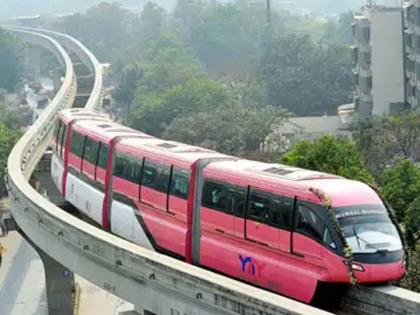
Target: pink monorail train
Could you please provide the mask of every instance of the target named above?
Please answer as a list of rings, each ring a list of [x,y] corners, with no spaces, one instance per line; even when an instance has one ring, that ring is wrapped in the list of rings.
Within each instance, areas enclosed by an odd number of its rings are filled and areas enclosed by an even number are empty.
[[[399,280],[406,272],[405,255],[398,230],[392,222],[384,205],[376,193],[365,184],[336,176],[277,164],[269,164],[232,157],[202,148],[156,138],[115,123],[102,115],[80,109],[61,111],[54,137],[54,152],[52,160],[52,178],[65,199],[108,231],[153,250],[171,255],[192,263],[308,303],[312,301],[318,286],[328,284],[349,283],[348,263],[344,258],[343,242],[334,228],[322,199],[315,191],[320,191],[331,199],[334,212],[353,254],[353,271],[359,283],[375,283]]]

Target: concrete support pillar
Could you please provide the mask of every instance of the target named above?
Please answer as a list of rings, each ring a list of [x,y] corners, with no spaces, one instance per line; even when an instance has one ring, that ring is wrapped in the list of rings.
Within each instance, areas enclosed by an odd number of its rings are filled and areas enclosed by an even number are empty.
[[[43,263],[45,271],[47,296],[49,315],[73,315],[73,308],[72,295],[74,291],[74,274],[65,267],[53,259],[43,251],[37,249]]]
[[[75,285],[73,272],[69,270],[64,266],[52,258],[46,253],[32,242],[24,235],[25,238],[38,253],[43,263],[45,272],[46,284],[47,298],[49,315],[73,315],[73,296]]]

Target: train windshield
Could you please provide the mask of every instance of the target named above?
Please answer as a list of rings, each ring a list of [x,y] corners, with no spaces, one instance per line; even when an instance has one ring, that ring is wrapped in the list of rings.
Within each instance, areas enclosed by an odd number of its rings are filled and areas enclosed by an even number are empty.
[[[397,229],[390,219],[386,210],[383,206],[368,207],[364,206],[360,207],[353,207],[345,209],[336,209],[336,215],[349,245],[354,253],[359,254],[367,254],[380,253],[385,254],[389,252],[397,251],[403,248],[401,240]]]

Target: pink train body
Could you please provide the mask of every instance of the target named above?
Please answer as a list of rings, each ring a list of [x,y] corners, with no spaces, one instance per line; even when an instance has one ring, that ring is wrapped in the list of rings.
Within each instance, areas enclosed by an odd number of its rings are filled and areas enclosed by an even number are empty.
[[[332,175],[280,165],[244,160],[201,148],[159,139],[114,123],[104,116],[78,109],[61,112],[54,139],[54,153],[52,163],[52,178],[66,200],[106,229],[124,238],[150,249],[164,253],[307,303],[311,302],[320,284],[350,283],[349,269],[343,256],[343,243],[328,215],[326,207],[314,191],[320,191],[331,199],[335,214],[354,253],[353,273],[360,283],[378,283],[399,280],[406,272],[405,255],[397,228],[390,219],[387,210],[375,192],[365,184]]]

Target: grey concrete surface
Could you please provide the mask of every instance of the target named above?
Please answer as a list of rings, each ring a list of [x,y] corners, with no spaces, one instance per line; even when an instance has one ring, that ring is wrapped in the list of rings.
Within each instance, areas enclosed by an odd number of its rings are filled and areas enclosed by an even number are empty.
[[[2,265],[0,268],[0,315],[48,315],[48,308],[45,288],[44,269],[41,260],[33,248],[16,232],[10,232],[7,237],[0,238],[0,242],[6,249]]]

